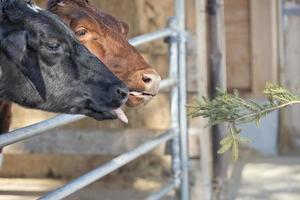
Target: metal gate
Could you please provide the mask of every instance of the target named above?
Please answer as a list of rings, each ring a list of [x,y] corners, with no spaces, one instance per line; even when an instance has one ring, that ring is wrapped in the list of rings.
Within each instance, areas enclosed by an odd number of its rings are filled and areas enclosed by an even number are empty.
[[[172,147],[172,178],[167,185],[157,192],[152,194],[147,200],[153,200],[160,199],[173,190],[178,188],[180,192],[180,200],[189,200],[189,179],[188,172],[189,164],[187,130],[186,101],[187,96],[186,77],[186,45],[185,12],[185,0],[174,0],[175,12],[175,16],[170,19],[167,27],[161,30],[136,37],[129,41],[134,46],[136,46],[162,38],[168,38],[169,50],[169,78],[162,81],[160,90],[170,88],[171,108],[171,116],[172,120],[171,127],[159,136],[143,144],[132,150],[118,156],[110,161],[87,173],[59,188],[39,198],[41,200],[60,200],[70,195],[101,178],[130,162],[154,149],[161,144],[171,141]],[[29,138],[43,133],[47,130],[73,122],[85,118],[85,116],[77,115],[69,115],[63,114],[30,126],[25,127],[0,136],[0,148]]]

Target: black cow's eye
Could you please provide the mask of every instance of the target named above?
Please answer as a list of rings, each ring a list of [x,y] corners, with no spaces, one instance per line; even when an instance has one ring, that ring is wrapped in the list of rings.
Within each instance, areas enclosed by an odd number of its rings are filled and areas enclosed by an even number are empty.
[[[56,42],[52,42],[54,43],[48,43],[47,45],[48,49],[52,50],[53,51],[58,50],[60,48],[60,44]]]
[[[86,35],[87,31],[85,29],[81,29],[75,32],[76,37],[77,36],[82,36]]]

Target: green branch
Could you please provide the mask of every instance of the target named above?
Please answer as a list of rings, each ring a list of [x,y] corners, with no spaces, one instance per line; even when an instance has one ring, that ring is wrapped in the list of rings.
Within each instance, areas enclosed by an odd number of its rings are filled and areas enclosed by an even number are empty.
[[[204,97],[201,98],[192,105],[188,106],[189,110],[189,115],[193,117],[203,117],[209,119],[209,124],[206,126],[211,126],[223,123],[227,123],[230,134],[220,142],[221,147],[218,153],[223,153],[230,149],[232,150],[232,157],[234,161],[238,159],[238,144],[250,142],[248,139],[240,136],[241,131],[237,127],[238,125],[246,123],[255,122],[258,124],[262,118],[271,112],[295,104],[300,104],[300,96],[289,91],[279,86],[269,83],[268,82],[263,93],[268,101],[264,104],[261,105],[251,100],[245,100],[239,97],[237,90],[232,95],[219,89],[216,98],[210,100]]]
[[[245,119],[258,116],[261,115],[265,113],[269,113],[279,109],[284,108],[290,105],[295,104],[300,104],[300,101],[290,101],[290,102],[280,105],[272,107],[272,108],[265,109],[257,112],[246,115],[236,119],[235,121],[240,121],[244,119]],[[233,122],[234,122],[234,121],[230,121]]]

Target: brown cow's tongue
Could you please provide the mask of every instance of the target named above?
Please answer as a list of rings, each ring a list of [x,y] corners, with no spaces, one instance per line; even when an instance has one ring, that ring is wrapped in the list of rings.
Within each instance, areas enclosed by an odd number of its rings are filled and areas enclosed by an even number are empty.
[[[112,111],[115,115],[116,113],[117,118],[124,123],[128,124],[128,119],[124,112],[121,108],[119,108],[117,109]]]
[[[143,94],[141,92],[133,91],[132,92],[131,90],[130,95],[137,96],[141,96]]]

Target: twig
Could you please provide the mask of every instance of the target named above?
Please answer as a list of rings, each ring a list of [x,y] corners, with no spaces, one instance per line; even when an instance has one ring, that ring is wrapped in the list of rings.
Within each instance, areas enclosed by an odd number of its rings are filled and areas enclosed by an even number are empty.
[[[296,104],[300,104],[300,96],[289,91],[277,85],[267,83],[266,87],[263,93],[266,97],[268,101],[268,103],[261,105],[253,101],[247,101],[239,97],[238,91],[234,91],[233,95],[228,93],[219,89],[217,96],[213,100],[209,100],[203,97],[193,105],[187,107],[190,109],[190,115],[193,117],[197,117],[201,116],[210,120],[208,126],[224,123],[228,123],[229,135],[224,138],[220,143],[221,147],[219,150],[219,153],[223,153],[230,149],[232,152],[232,156],[233,160],[237,160],[239,151],[238,148],[239,144],[248,143],[249,139],[240,136],[241,130],[237,129],[236,125],[257,121],[255,122],[259,125],[260,120],[265,116],[271,112],[277,110],[284,108],[288,106]]]

